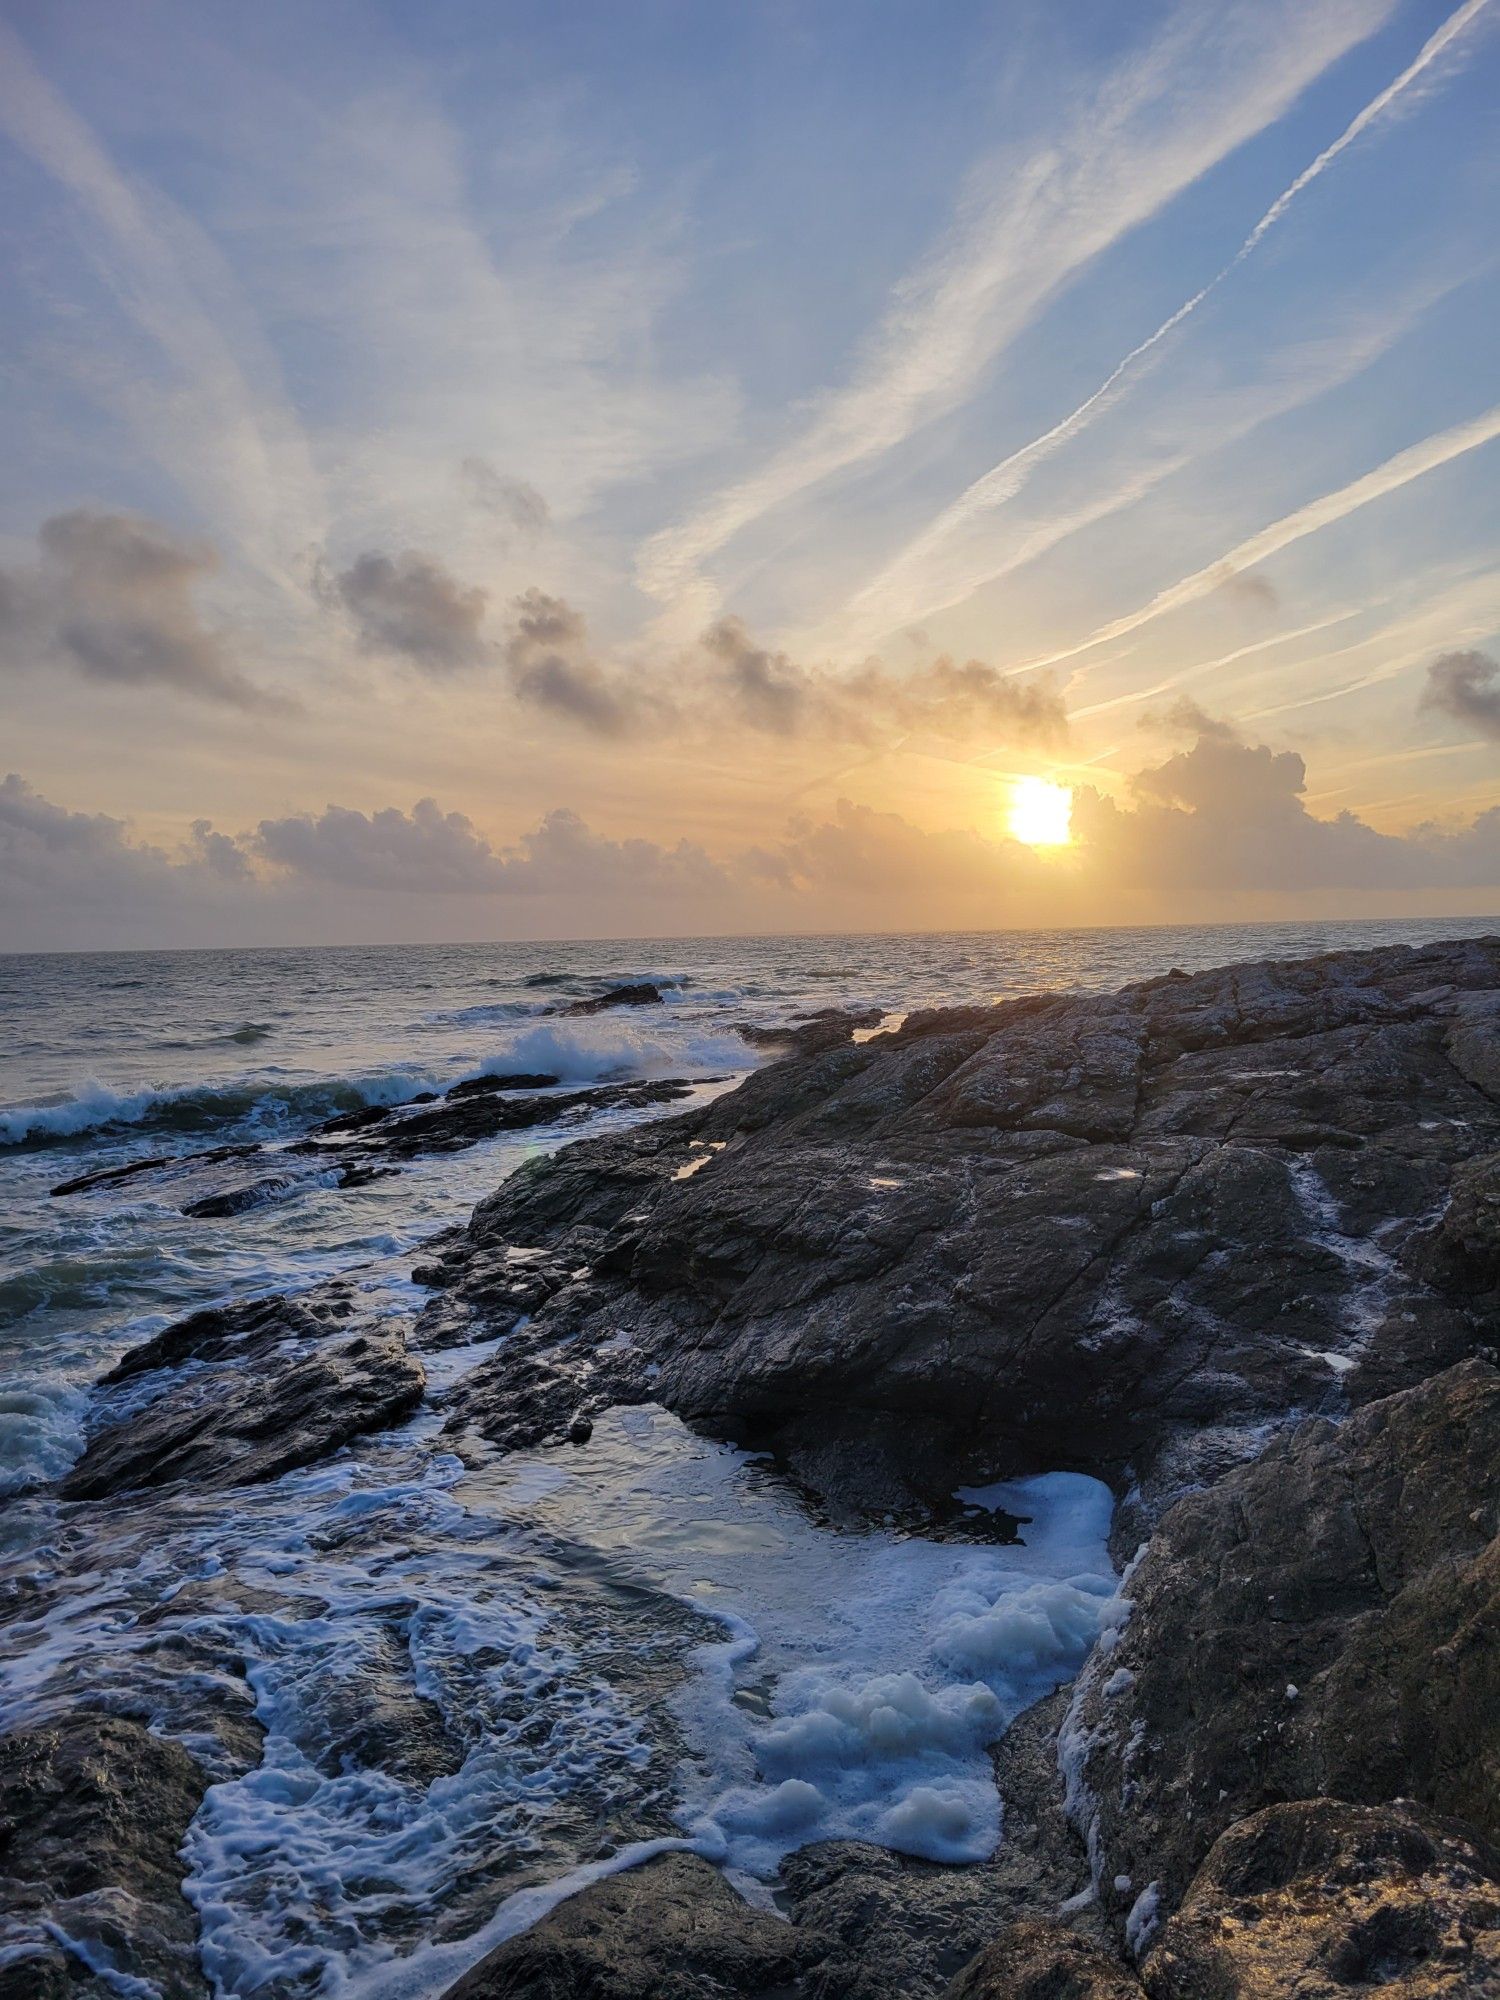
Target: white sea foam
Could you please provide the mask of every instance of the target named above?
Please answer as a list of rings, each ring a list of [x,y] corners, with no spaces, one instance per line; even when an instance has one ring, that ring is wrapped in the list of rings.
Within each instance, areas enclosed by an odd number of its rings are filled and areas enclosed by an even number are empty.
[[[550,1018],[509,1035],[499,1050],[490,1050],[482,1066],[487,1073],[500,1074],[510,1071],[554,1074],[567,1083],[714,1072],[741,1072],[754,1065],[755,1055],[741,1038],[720,1028],[646,1024],[609,1015],[564,1020]]]

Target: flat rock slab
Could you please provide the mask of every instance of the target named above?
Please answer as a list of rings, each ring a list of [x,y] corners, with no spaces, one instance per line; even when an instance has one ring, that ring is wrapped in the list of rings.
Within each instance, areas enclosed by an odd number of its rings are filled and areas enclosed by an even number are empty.
[[[196,1313],[126,1356],[109,1379],[123,1385],[162,1370],[160,1393],[141,1405],[138,1389],[116,1412],[106,1397],[85,1451],[62,1482],[61,1492],[69,1500],[94,1500],[124,1491],[189,1480],[199,1487],[222,1488],[263,1481],[322,1458],[358,1436],[400,1423],[415,1410],[425,1392],[425,1370],[408,1350],[400,1321],[358,1319],[346,1290],[334,1285],[312,1300],[267,1299]]]

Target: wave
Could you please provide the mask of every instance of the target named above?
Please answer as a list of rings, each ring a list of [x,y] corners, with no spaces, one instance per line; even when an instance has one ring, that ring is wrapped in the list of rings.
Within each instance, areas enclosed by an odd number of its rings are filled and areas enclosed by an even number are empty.
[[[496,1074],[511,1070],[551,1073],[567,1084],[603,1081],[628,1076],[647,1077],[698,1073],[738,1072],[754,1065],[754,1057],[739,1035],[723,1030],[657,1032],[643,1024],[606,1015],[566,1020],[552,1017],[508,1038],[502,1050],[485,1059],[484,1073]]]
[[[92,1078],[65,1095],[41,1103],[0,1108],[0,1146],[42,1146],[94,1134],[128,1130],[196,1133],[234,1125],[284,1126],[370,1105],[402,1103],[422,1091],[440,1087],[427,1071],[403,1068],[361,1076],[287,1085],[198,1083],[121,1091]]]
[[[534,1001],[498,1001],[430,1012],[422,1017],[422,1025],[485,1025],[520,1019],[532,1018],[550,1011],[550,1002]]]

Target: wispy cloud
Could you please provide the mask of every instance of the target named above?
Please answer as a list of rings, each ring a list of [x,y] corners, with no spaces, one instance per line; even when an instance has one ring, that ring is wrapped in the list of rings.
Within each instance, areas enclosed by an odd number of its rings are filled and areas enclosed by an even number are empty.
[[[947,235],[927,261],[903,280],[844,387],[829,395],[800,434],[753,474],[716,494],[694,515],[648,540],[637,569],[647,593],[700,618],[717,603],[700,567],[745,528],[829,477],[887,453],[927,422],[963,404],[1000,352],[1092,257],[1152,215],[1246,140],[1280,117],[1312,80],[1389,16],[1387,0],[1310,6],[1306,0],[1259,0],[1255,6],[1182,7],[1154,44],[1124,65],[1023,155],[992,154],[977,166]]]
[[[1017,496],[1035,471],[1115,406],[1146,362],[1256,250],[1301,194],[1438,63],[1491,1],[1465,0],[1396,79],[1365,105],[1339,136],[1296,177],[1263,214],[1230,260],[1123,357],[1101,384],[1066,416],[999,462],[947,506],[851,599],[846,616],[854,628],[850,644],[870,643],[898,626],[958,603],[999,572],[987,569],[981,555],[958,565],[942,560],[950,542]]]
[[[116,166],[88,126],[40,73],[17,34],[0,20],[0,129],[72,197],[87,253],[124,313],[166,364],[166,376],[154,378],[149,368],[121,368],[112,390],[146,453],[164,465],[206,519],[233,532],[240,554],[275,584],[290,590],[295,553],[321,532],[324,520],[319,489],[302,430],[283,391],[270,351],[252,333],[224,266],[202,231],[157,193],[144,190]]]
[[[1217,560],[1157,594],[1137,610],[1100,627],[1075,644],[1027,662],[1027,669],[1055,666],[1140,629],[1153,620],[1207,596],[1231,577],[1500,436],[1499,404],[1481,415],[1416,443],[1345,486],[1312,501],[1236,545]]]

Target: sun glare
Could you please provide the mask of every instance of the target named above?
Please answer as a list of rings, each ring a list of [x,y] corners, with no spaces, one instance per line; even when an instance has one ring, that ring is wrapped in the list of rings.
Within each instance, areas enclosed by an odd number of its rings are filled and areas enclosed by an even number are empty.
[[[1038,777],[1022,777],[1011,780],[1007,825],[1012,838],[1034,847],[1058,846],[1068,843],[1071,837],[1072,791],[1068,788]]]

